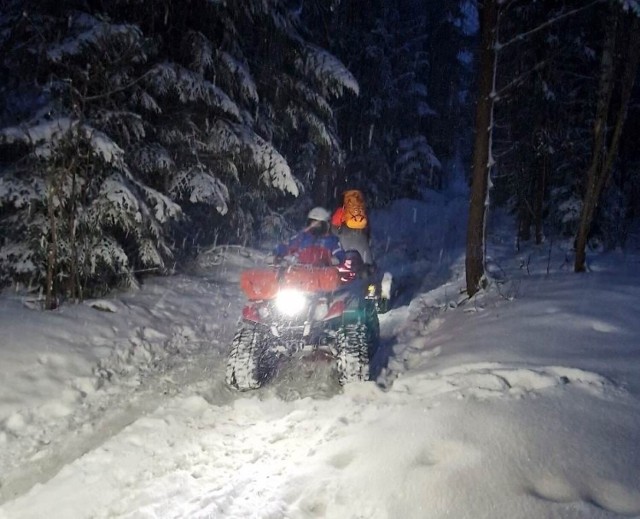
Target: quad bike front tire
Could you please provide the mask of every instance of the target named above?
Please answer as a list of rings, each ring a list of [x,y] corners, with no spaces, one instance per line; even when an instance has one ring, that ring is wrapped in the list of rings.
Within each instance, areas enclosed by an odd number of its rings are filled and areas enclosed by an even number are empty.
[[[226,368],[226,383],[231,386],[241,391],[256,389],[262,385],[263,379],[261,371],[261,363],[265,348],[265,340],[263,331],[254,326],[241,325],[237,331],[232,341]]]
[[[356,381],[368,381],[370,376],[369,349],[370,351],[369,336],[369,331],[365,323],[358,323],[345,325],[338,329],[336,336],[337,358],[338,380],[341,385]]]

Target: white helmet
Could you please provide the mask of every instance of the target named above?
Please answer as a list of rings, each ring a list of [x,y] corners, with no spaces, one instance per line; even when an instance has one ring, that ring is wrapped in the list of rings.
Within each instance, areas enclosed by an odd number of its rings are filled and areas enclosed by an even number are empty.
[[[331,216],[329,212],[324,208],[319,206],[315,207],[309,211],[307,218],[311,220],[315,220],[325,222],[329,222]]]

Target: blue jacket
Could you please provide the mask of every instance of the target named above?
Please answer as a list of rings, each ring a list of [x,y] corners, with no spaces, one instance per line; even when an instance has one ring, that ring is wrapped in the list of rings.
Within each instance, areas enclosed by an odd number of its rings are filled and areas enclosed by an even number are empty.
[[[342,263],[345,258],[345,253],[341,246],[338,238],[332,234],[317,236],[308,231],[301,231],[292,237],[287,244],[283,243],[276,246],[274,253],[275,256],[282,257],[291,255],[297,257],[299,263],[319,265],[331,265],[331,259],[336,257],[337,263]]]

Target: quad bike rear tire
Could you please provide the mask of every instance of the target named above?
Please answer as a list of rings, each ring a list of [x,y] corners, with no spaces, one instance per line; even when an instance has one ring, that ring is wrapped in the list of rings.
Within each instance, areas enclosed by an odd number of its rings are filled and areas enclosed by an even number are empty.
[[[241,325],[237,331],[232,341],[226,368],[226,380],[227,384],[241,391],[256,389],[262,385],[264,377],[261,371],[261,363],[265,350],[265,339],[263,331],[254,326]]]
[[[345,325],[338,329],[336,336],[338,380],[341,385],[356,381],[368,381],[370,376],[369,354],[370,348],[370,334],[365,323],[357,323]]]

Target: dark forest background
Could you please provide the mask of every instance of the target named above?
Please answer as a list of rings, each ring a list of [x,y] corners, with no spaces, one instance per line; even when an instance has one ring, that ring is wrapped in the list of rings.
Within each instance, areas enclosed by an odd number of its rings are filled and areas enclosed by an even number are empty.
[[[565,1],[367,0],[242,0],[128,0],[94,1],[4,0],[0,13],[0,286],[16,285],[46,294],[48,307],[136,283],[142,275],[168,273],[211,244],[253,245],[281,237],[301,223],[312,205],[335,206],[343,188],[362,188],[371,207],[382,207],[400,197],[420,198],[427,189],[446,191],[455,181],[471,183],[480,77],[491,78],[492,121],[488,151],[492,205],[507,207],[518,225],[517,241],[541,243],[549,237],[580,237],[581,218],[595,165],[605,164],[588,233],[590,247],[624,247],[640,208],[640,96],[637,67],[639,6],[636,0]],[[479,58],[487,5],[496,8],[491,25],[493,60],[488,67]]]

